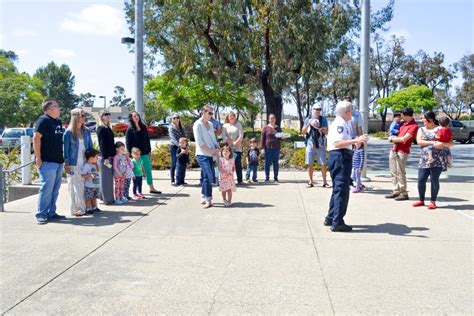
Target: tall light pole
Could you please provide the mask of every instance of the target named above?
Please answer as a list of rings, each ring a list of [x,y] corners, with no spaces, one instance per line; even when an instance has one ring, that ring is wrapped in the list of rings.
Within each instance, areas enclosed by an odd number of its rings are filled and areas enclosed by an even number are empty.
[[[106,96],[99,96],[99,98],[103,98],[104,100],[104,109],[106,109]]]
[[[370,34],[370,0],[361,0],[361,45],[360,68],[360,83],[359,106],[359,110],[363,119],[363,132],[368,134],[368,114],[369,92],[369,74]],[[367,163],[365,163],[362,172],[362,176],[365,181],[369,181],[366,174],[366,167]],[[367,162],[367,150],[365,150],[365,157],[364,161]]]
[[[143,86],[144,78],[144,72],[143,61],[144,57],[143,50],[143,38],[144,34],[143,13],[143,0],[135,0],[135,38],[125,37],[121,39],[121,43],[126,44],[135,44],[135,90],[136,94],[135,105],[135,111],[139,113],[143,120],[144,117],[144,102],[143,104],[144,92]]]

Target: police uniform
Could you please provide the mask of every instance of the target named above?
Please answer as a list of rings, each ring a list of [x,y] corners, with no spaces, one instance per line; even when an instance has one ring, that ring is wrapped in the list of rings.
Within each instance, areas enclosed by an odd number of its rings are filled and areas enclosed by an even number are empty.
[[[349,145],[344,148],[335,148],[334,143],[341,140],[349,140],[353,139],[351,121],[345,121],[342,117],[337,116],[330,126],[327,138],[327,146],[329,154],[328,164],[333,185],[328,214],[325,221],[326,226],[332,225],[333,230],[336,226],[345,225],[343,218],[345,216],[348,204],[350,191],[350,180],[352,165],[352,146]]]

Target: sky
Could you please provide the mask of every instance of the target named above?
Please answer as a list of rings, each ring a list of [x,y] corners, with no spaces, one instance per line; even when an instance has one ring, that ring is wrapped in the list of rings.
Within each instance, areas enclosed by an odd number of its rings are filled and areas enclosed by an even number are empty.
[[[68,64],[76,78],[75,94],[90,92],[97,96],[95,105],[103,107],[104,100],[97,97],[106,96],[107,104],[113,95],[113,88],[118,85],[124,87],[127,96],[134,98],[134,56],[120,40],[130,34],[125,21],[124,0],[0,0],[0,48],[14,51],[19,55],[18,70],[32,74],[40,67],[45,66],[51,61]],[[422,49],[431,54],[438,52],[444,53],[446,64],[450,65],[465,55],[474,52],[474,9],[473,0],[395,0],[394,18],[388,25],[390,29],[386,35],[394,34],[405,37],[405,48],[407,53],[413,54]],[[389,0],[371,0],[372,12],[386,5]],[[294,113],[290,106],[285,106],[285,113]]]

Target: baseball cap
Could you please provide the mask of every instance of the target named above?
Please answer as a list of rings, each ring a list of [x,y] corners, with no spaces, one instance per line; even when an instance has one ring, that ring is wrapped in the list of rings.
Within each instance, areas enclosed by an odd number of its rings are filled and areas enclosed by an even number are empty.
[[[312,109],[322,109],[322,107],[318,104],[314,105],[313,105]]]

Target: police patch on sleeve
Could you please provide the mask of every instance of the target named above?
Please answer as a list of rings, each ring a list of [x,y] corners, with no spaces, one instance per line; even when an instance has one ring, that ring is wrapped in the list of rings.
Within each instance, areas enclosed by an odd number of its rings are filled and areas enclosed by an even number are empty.
[[[344,129],[344,127],[343,126],[339,126],[337,127],[337,131],[339,134],[343,133]]]

